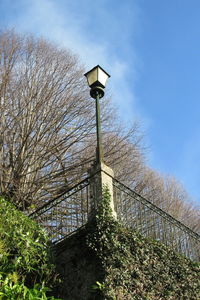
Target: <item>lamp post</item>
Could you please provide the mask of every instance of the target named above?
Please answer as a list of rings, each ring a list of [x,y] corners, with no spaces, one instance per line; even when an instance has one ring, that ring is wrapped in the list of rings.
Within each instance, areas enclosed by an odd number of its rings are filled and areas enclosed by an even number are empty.
[[[110,209],[111,207],[113,217],[117,219],[117,215],[115,210],[113,192],[113,179],[114,175],[113,170],[104,164],[103,160],[102,139],[101,134],[100,111],[100,106],[99,101],[104,95],[104,89],[106,85],[106,81],[110,76],[107,72],[98,65],[92,69],[85,74],[88,84],[90,88],[90,96],[96,100],[96,125],[97,143],[96,160],[96,164],[89,171],[92,178],[90,183],[91,193],[91,199],[93,199],[93,207],[97,210],[103,198],[103,189],[105,185],[108,187],[110,195]]]
[[[100,108],[99,99],[103,97],[104,95],[104,90],[106,83],[107,80],[110,76],[105,70],[98,65],[83,75],[87,77],[87,80],[88,84],[91,89],[90,92],[91,97],[95,99],[96,101],[96,123],[97,143],[97,151],[96,156],[97,154],[96,160],[97,158],[97,164],[102,162],[103,160],[102,140],[101,133],[100,112]]]

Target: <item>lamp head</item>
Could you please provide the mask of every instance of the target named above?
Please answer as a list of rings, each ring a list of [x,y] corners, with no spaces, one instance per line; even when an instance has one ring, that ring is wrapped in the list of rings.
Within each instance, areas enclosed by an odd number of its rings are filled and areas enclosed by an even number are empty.
[[[84,74],[84,76],[86,76],[88,84],[91,89],[90,93],[91,97],[96,98],[97,94],[98,94],[100,98],[104,96],[104,89],[106,85],[106,82],[107,80],[110,76],[105,70],[98,65],[91,69],[91,70]]]

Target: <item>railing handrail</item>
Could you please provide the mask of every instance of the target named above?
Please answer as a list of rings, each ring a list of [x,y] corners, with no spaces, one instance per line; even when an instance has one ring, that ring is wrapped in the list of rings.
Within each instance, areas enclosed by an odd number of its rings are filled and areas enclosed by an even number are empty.
[[[184,224],[162,209],[150,201],[133,190],[113,177],[112,176],[113,181],[113,185],[115,181],[116,182],[120,185],[127,189],[130,193],[140,198],[140,200],[135,199],[138,201],[142,200],[143,204],[148,207],[152,210],[157,212],[159,215],[163,217],[169,221],[173,221],[171,223],[175,224],[176,225],[180,228],[182,227],[182,229],[190,234],[195,238],[200,241],[200,235]],[[108,175],[111,177],[108,173],[107,175]],[[128,194],[128,193],[124,191],[124,192]],[[148,206],[147,204],[148,202]]]
[[[140,224],[141,213],[144,209],[143,217],[144,217],[141,229],[147,229],[147,231],[142,233],[151,236],[151,232],[148,232],[149,228],[155,228],[152,232],[158,239],[162,238],[164,243],[167,243],[166,236],[161,236],[164,231],[170,238],[171,227],[176,233],[178,229],[178,238],[177,243],[181,242],[180,238],[185,238],[188,244],[183,252],[181,249],[182,246],[177,245],[183,253],[188,257],[199,256],[194,252],[198,250],[198,246],[191,255],[184,251],[188,251],[191,250],[192,241],[196,244],[200,242],[200,235],[165,211],[129,187],[122,183],[104,170],[98,170],[98,171],[85,178],[81,181],[63,192],[58,196],[44,204],[36,210],[28,215],[29,217],[38,219],[48,229],[53,241],[55,243],[63,239],[68,235],[73,233],[82,226],[84,226],[88,221],[93,206],[91,204],[91,197],[95,193],[94,189],[96,180],[92,181],[91,180],[94,176],[101,172],[103,172],[112,179],[112,182],[114,190],[114,198],[118,214],[119,212],[118,219],[125,223],[128,226],[132,226],[136,228],[135,225]],[[128,211],[126,206],[127,200],[130,205]],[[128,200],[126,195],[128,195],[132,201]],[[144,227],[147,226],[152,222],[151,227]],[[133,221],[138,218],[135,224]],[[74,199],[78,199],[78,202],[74,201]],[[133,212],[130,214],[126,214],[129,212]],[[53,230],[55,226],[57,230]],[[187,241],[191,239],[191,243]],[[118,205],[117,198],[119,202],[119,207]],[[120,214],[123,217],[120,219]],[[134,211],[136,212],[134,217]]]
[[[74,190],[76,190],[70,195],[72,195],[77,192],[76,188],[80,186],[81,187],[77,190],[80,190],[85,187],[89,185],[89,179],[93,176],[89,176],[87,177],[78,183],[62,193],[58,196],[56,198],[52,199],[40,207],[38,208],[33,212],[28,215],[31,218],[35,215],[39,216],[45,212],[50,208],[54,206],[54,202],[56,202],[56,204],[55,205],[60,203],[66,199],[61,199],[61,200],[57,202],[58,199],[69,193]],[[83,188],[82,185],[83,183],[86,183]],[[40,214],[37,213],[41,211],[42,211]],[[47,208],[47,209],[43,211],[45,208]]]

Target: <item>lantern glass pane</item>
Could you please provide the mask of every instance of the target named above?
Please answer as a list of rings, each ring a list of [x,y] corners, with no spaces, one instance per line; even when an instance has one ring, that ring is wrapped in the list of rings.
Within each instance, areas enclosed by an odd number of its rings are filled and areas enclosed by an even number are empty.
[[[97,81],[97,68],[91,71],[91,72],[87,74],[87,78],[89,86],[90,86],[95,82]]]
[[[98,81],[105,87],[106,86],[106,82],[108,78],[108,75],[99,68],[98,69]]]

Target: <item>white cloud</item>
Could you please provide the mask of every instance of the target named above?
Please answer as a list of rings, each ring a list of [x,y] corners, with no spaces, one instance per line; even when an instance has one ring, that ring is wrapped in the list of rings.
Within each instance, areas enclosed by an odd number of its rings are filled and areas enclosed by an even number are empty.
[[[88,69],[97,64],[101,65],[111,74],[112,88],[115,92],[113,93],[121,110],[126,110],[127,114],[127,118],[132,118],[131,113],[134,115],[134,110],[137,110],[135,105],[134,86],[135,78],[137,75],[136,68],[137,58],[129,39],[132,32],[134,36],[133,20],[136,15],[133,10],[130,16],[130,11],[124,12],[124,16],[120,11],[120,8],[115,8],[111,14],[107,7],[110,1],[96,1],[95,4],[90,0],[84,1],[74,1],[37,0],[25,1],[21,2],[21,12],[17,19],[13,20],[17,30],[22,31],[33,32],[38,35],[42,35],[49,39],[54,41],[60,45],[69,48],[80,56],[81,60]],[[131,86],[127,86],[127,79],[131,76],[132,78]],[[131,1],[127,1],[132,9],[134,7]],[[121,15],[122,20],[117,19]],[[128,6],[124,4],[124,7]]]
[[[28,0],[18,0],[18,6],[20,10],[17,15],[13,17],[11,26],[15,26],[17,31],[24,32],[32,32],[37,35],[41,35],[55,42],[59,45],[70,49],[80,56],[80,60],[88,70],[98,63],[112,76],[108,84],[108,88],[113,96],[113,100],[119,108],[119,115],[130,123],[136,119],[140,119],[142,113],[137,103],[134,88],[138,74],[137,67],[138,58],[132,43],[134,39],[135,32],[138,25],[138,8],[135,4],[136,0],[128,0],[124,3],[119,2],[117,5],[114,1],[102,0],[80,0],[76,1],[70,0]],[[145,127],[149,126],[149,119],[142,117]]]

